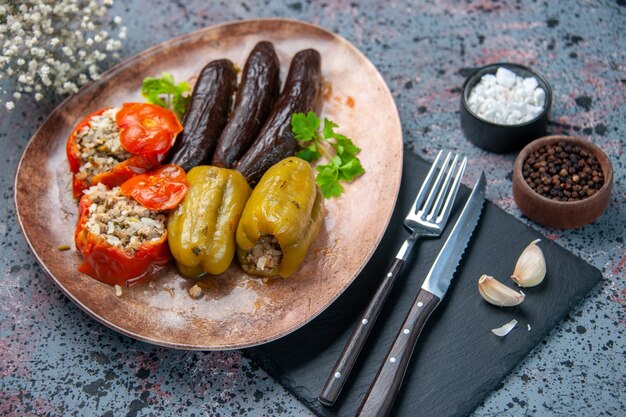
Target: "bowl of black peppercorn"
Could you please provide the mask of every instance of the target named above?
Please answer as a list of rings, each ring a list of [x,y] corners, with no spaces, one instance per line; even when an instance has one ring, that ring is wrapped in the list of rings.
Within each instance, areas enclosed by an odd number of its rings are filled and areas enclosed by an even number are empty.
[[[521,150],[515,162],[513,176],[513,197],[521,212],[530,219],[545,226],[561,229],[572,229],[591,223],[601,216],[606,209],[610,200],[613,181],[613,171],[609,158],[601,149],[583,138],[557,135],[536,139]]]

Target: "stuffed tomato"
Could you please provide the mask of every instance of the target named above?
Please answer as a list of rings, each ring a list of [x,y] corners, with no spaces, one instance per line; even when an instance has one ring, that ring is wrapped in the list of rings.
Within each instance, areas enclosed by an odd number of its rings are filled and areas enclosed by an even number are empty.
[[[75,243],[83,258],[79,271],[109,285],[131,286],[147,279],[161,268],[171,257],[167,241],[166,212],[148,209],[132,198],[125,196],[119,186],[109,190],[101,183],[86,190],[79,204],[79,218],[75,233]]]
[[[109,187],[118,186],[135,175],[150,171],[159,165],[171,147],[177,135],[183,128],[173,113],[166,109],[151,104],[141,103],[126,103],[120,108],[106,108],[91,114],[78,124],[68,139],[66,150],[70,168],[73,174],[72,190],[75,198],[80,198],[84,190],[93,185],[101,183]]]

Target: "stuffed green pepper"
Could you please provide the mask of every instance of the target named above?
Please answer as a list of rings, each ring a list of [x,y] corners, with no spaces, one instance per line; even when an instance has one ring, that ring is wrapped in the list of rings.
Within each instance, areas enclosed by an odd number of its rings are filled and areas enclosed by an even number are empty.
[[[226,271],[231,263],[235,253],[235,235],[240,217],[251,192],[250,186],[238,171],[210,166],[198,166],[191,169],[186,175],[190,188],[182,203],[169,215],[167,226],[169,246],[181,274],[186,277],[193,278],[205,274],[218,275]]]
[[[271,277],[275,276],[288,277],[296,271],[319,232],[323,220],[324,200],[320,190],[316,185],[314,172],[308,162],[295,157],[288,157],[268,169],[254,189],[244,209],[237,231],[236,239],[238,260],[245,272],[258,276]]]

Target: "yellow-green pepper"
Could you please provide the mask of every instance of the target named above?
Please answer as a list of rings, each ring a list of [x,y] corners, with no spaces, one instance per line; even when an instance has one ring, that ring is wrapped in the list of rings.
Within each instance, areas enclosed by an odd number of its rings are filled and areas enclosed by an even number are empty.
[[[294,156],[283,160],[270,168],[263,176],[254,189],[247,203],[238,226],[236,238],[238,258],[242,267],[247,273],[260,276],[276,276],[287,277],[294,273],[305,257],[309,248],[314,241],[320,229],[323,219],[324,200],[320,190],[316,185],[314,172],[308,162]]]
[[[199,276],[205,273],[217,275],[226,271],[231,263],[235,253],[235,235],[238,223],[247,200],[252,190],[242,175],[238,171],[210,166],[196,166],[187,173],[187,180],[190,186],[189,191],[179,206],[169,214],[167,227],[169,247],[182,275],[190,278]]]

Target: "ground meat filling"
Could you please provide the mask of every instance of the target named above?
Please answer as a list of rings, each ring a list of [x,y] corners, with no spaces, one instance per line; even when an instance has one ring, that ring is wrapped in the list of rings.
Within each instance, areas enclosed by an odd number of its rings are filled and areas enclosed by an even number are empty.
[[[277,271],[282,258],[282,252],[279,243],[273,235],[262,235],[255,246],[249,250],[246,259],[250,266],[254,268],[260,273],[268,273]]]
[[[80,153],[79,157],[81,164],[79,171],[76,175],[78,179],[92,182],[92,178],[98,174],[109,171],[118,163],[130,158],[132,154],[126,151],[122,146],[120,140],[120,131],[115,119],[115,117],[119,109],[108,109],[101,115],[93,117],[88,125],[76,134],[76,138]]]
[[[136,201],[121,194],[120,188],[116,187],[109,191],[102,183],[88,189],[85,194],[89,196],[92,202],[89,208],[89,217],[85,227],[92,233],[103,237],[111,245],[122,249],[132,256],[143,242],[150,241],[157,241],[162,238],[166,230],[166,216],[161,212],[151,210],[144,207]]]

